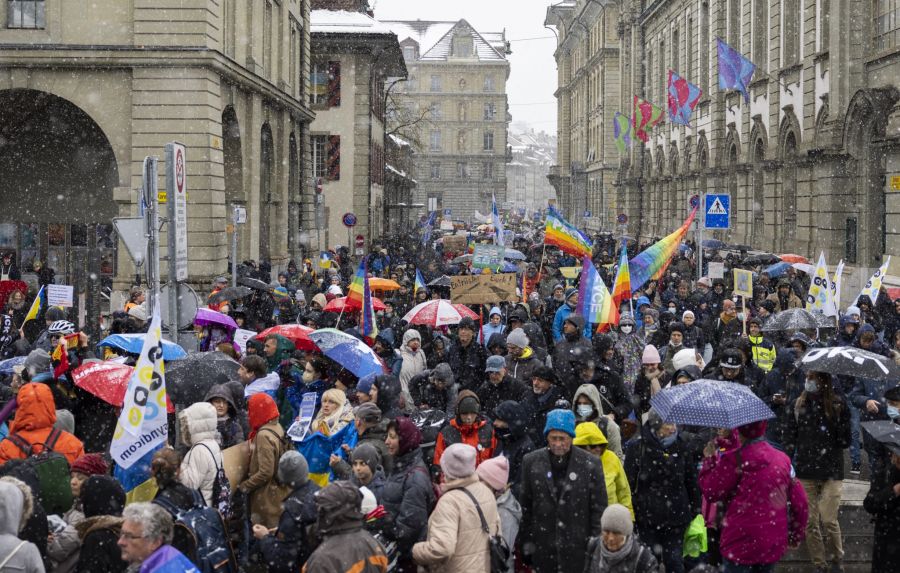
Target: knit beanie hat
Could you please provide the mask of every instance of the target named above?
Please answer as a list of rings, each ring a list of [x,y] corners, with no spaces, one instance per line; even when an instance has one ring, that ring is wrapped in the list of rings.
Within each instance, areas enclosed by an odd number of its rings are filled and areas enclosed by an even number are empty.
[[[552,429],[564,432],[575,438],[575,415],[571,410],[565,409],[555,409],[548,413],[543,434],[546,437]]]
[[[675,371],[680,370],[692,365],[696,366],[696,350],[692,348],[686,348],[681,350],[680,350],[673,355],[672,360],[673,367]]]
[[[618,533],[627,536],[633,535],[633,525],[630,512],[626,507],[620,504],[610,504],[604,511],[601,518],[601,530]]]
[[[368,443],[364,443],[359,445],[353,450],[351,458],[353,462],[360,461],[368,465],[373,474],[381,464],[381,456],[377,449],[372,445]]]
[[[695,315],[693,311],[689,310],[685,310],[682,314],[682,321],[684,321],[688,316],[695,319]]]
[[[500,456],[489,459],[483,462],[477,467],[476,472],[481,480],[493,490],[498,492],[506,490],[509,478],[509,464],[508,459],[504,456]]]
[[[448,480],[464,478],[472,475],[476,469],[476,449],[468,444],[458,443],[449,446],[444,451],[441,457],[440,465],[445,476]]]
[[[97,475],[106,475],[108,472],[108,464],[100,454],[93,453],[89,453],[83,455],[74,461],[69,471],[80,473],[88,476]]]
[[[647,414],[647,423],[652,431],[657,432],[664,423],[664,422],[659,414],[655,409],[651,408]]]
[[[56,421],[53,426],[54,428],[65,431],[73,435],[75,431],[75,422],[74,415],[69,410],[63,409],[56,409]]]
[[[284,484],[294,487],[306,484],[309,480],[309,470],[308,463],[304,456],[299,452],[295,450],[287,450],[281,457],[278,464],[277,475],[279,481]]]
[[[361,377],[357,383],[356,388],[357,392],[365,394],[369,394],[375,381],[376,375],[375,373],[370,373],[362,378]]]
[[[517,328],[512,330],[507,337],[507,345],[513,345],[525,349],[529,344],[529,339],[522,328]]]
[[[382,413],[376,404],[370,402],[359,405],[355,410],[354,416],[361,419],[367,423],[377,423],[381,421],[382,417]]]
[[[646,365],[649,364],[657,364],[661,363],[661,359],[658,351],[656,347],[652,344],[648,344],[644,349],[642,356],[642,364]]]

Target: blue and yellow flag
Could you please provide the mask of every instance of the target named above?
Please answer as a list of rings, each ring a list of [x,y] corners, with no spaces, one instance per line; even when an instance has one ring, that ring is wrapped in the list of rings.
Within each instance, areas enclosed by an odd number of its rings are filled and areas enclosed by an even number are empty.
[[[420,289],[425,289],[427,288],[423,277],[418,269],[416,269],[415,280],[413,289],[414,299],[415,300],[417,293]]]
[[[345,443],[352,450],[356,445],[359,438],[354,424],[351,422],[330,437],[319,431],[317,431],[306,437],[300,442],[295,443],[297,449],[307,461],[309,469],[309,479],[324,488],[333,477],[330,464],[330,456],[334,454],[347,459],[347,455],[342,448]]]
[[[37,318],[46,305],[44,290],[45,286],[41,286],[32,304],[30,309],[24,319],[22,324],[29,321]]]

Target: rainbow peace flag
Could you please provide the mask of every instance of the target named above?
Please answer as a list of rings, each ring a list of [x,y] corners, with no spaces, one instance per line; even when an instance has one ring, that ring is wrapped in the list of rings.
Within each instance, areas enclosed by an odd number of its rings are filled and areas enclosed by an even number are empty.
[[[690,215],[680,228],[652,245],[629,261],[630,275],[630,282],[632,290],[639,289],[652,278],[657,277],[666,267],[677,251],[679,245],[683,240],[697,212],[697,208],[694,208]]]
[[[592,241],[579,230],[568,222],[563,217],[553,206],[549,206],[546,219],[544,244],[555,246],[564,252],[577,257],[590,257],[592,253]]]
[[[363,300],[361,317],[360,322],[360,331],[362,335],[366,337],[375,338],[379,331],[377,325],[372,297],[367,270],[367,265],[364,258],[363,266],[364,268]]]
[[[367,267],[365,259],[362,260],[352,282],[351,282],[345,303],[353,303],[347,308],[362,308],[364,300],[364,296],[367,291]]]
[[[633,96],[633,110],[632,121],[633,133],[644,142],[649,142],[649,135],[646,131],[652,128],[662,120],[663,116],[663,109],[637,96]]]
[[[614,324],[618,322],[618,311],[611,295],[589,256],[584,256],[579,285],[579,294],[577,312],[583,316],[587,322],[599,325]]]
[[[619,265],[615,279],[612,296],[615,305],[618,310],[622,303],[630,299],[632,295],[629,267],[629,262],[627,256],[626,244],[623,242],[620,258]]]

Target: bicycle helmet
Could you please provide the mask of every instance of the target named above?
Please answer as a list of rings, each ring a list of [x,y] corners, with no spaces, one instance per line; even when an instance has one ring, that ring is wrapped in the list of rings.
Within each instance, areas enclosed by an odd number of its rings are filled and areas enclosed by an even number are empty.
[[[50,335],[69,335],[75,333],[75,325],[71,322],[64,320],[59,320],[54,322],[49,326],[48,331]]]

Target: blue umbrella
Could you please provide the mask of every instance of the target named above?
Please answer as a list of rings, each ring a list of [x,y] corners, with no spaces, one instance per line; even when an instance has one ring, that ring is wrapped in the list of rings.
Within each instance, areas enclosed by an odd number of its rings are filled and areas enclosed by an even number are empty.
[[[24,363],[27,357],[28,356],[18,356],[1,361],[0,362],[0,375],[8,375],[13,373],[13,367]]]
[[[711,380],[699,380],[664,389],[650,399],[650,403],[665,422],[698,426],[733,429],[750,423],[773,418],[774,414],[768,406],[747,387],[739,383]]]
[[[526,260],[526,256],[518,250],[514,249],[506,249],[504,252],[504,258],[511,260]]]
[[[371,348],[364,342],[351,335],[332,328],[324,328],[312,332],[309,337],[323,353],[327,357],[336,362],[359,378],[372,374],[384,374],[384,367],[382,362]]]
[[[108,336],[99,343],[97,347],[109,347],[127,353],[139,355],[143,346],[145,334],[140,333],[136,334],[116,334]],[[163,359],[167,361],[177,360],[186,357],[187,353],[180,345],[164,340],[162,341],[163,351]]]
[[[771,265],[764,270],[771,278],[776,278],[784,275],[791,266],[791,264],[786,262],[782,262]]]
[[[701,245],[705,248],[710,249],[722,249],[726,247],[726,243],[715,239],[708,239],[703,241],[702,241]]]

